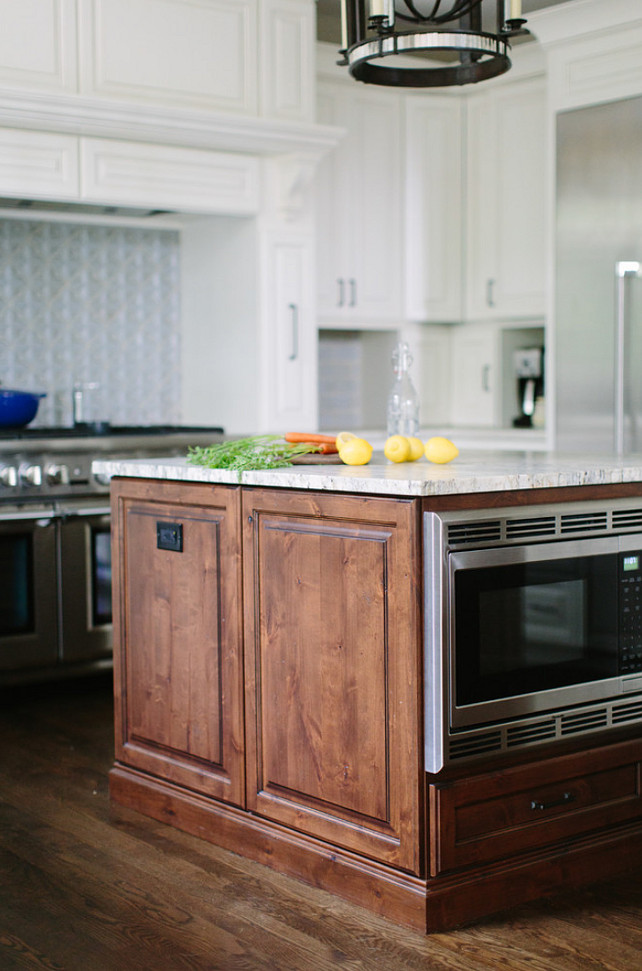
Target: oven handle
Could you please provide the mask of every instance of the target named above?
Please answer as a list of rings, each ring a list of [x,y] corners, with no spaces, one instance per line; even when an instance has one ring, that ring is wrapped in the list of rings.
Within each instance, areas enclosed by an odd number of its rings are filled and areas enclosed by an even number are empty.
[[[34,510],[26,511],[0,512],[0,523],[19,521],[29,521],[40,520],[44,523],[48,523],[55,518],[55,512],[51,509],[38,511]]]
[[[93,507],[78,507],[59,505],[56,511],[56,515],[60,518],[80,517],[85,518],[99,516],[109,516],[111,512],[110,505],[104,505]]]

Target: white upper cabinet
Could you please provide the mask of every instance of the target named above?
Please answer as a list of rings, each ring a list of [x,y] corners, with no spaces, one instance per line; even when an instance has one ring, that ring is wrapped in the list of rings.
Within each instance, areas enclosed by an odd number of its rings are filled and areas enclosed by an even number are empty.
[[[246,114],[257,112],[257,0],[105,0],[78,0],[81,64],[81,90],[84,94],[114,99],[188,106]]]
[[[462,220],[464,216],[462,201],[462,112],[460,99],[456,97],[412,95],[405,100],[405,135],[406,151],[405,176],[405,316],[412,320],[442,322],[459,321],[462,316]]]
[[[314,114],[314,88],[315,0],[0,0],[0,87],[16,93],[35,89],[52,94],[79,94],[96,101],[161,108],[185,108],[244,116],[258,116],[277,121],[312,122]]]
[[[45,90],[59,93],[76,91],[78,83],[77,70],[76,0],[0,0],[0,83],[1,87]]]
[[[317,118],[319,122],[344,128],[346,134],[339,145],[321,161],[317,177],[318,277],[318,309],[322,320],[335,324],[398,321],[401,310],[401,158],[402,102],[398,95],[383,91],[372,91],[355,82],[337,82],[319,80]]]
[[[471,95],[467,102],[467,297],[467,315],[468,319],[513,318],[542,316],[545,310],[547,129],[545,109],[545,83],[536,78],[506,82]]]

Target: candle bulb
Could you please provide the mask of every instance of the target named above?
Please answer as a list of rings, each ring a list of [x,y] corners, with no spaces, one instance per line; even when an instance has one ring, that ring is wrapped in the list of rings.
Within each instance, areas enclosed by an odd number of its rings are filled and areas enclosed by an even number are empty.
[[[522,7],[521,0],[510,0],[510,19],[521,19],[522,13]]]
[[[370,12],[370,17],[385,17],[385,0],[370,0],[369,8]]]

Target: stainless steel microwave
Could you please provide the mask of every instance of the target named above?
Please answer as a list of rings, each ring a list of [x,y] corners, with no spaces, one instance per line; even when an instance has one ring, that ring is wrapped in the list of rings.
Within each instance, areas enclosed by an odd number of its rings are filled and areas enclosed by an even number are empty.
[[[424,513],[425,582],[425,768],[434,774],[448,763],[619,728],[642,720],[642,498],[441,513]]]

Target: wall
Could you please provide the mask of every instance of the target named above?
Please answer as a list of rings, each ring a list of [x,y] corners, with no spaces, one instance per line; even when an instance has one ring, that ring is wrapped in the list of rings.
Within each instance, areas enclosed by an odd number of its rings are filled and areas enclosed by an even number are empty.
[[[177,231],[127,226],[75,224],[55,221],[0,219],[0,383],[6,387],[47,392],[33,426],[71,424],[71,392],[74,382],[101,382],[93,398],[97,413],[92,416],[118,424],[176,423],[180,421],[180,237]]]

